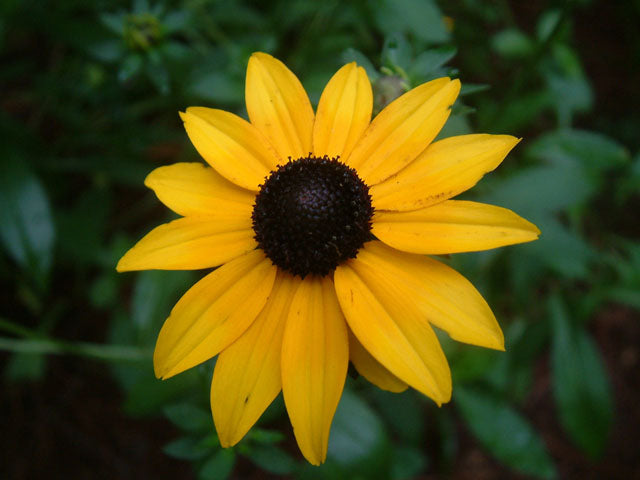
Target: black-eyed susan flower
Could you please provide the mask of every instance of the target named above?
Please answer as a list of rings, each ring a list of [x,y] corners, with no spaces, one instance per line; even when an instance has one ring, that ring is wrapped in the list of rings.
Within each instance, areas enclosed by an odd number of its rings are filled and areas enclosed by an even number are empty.
[[[419,86],[394,100],[371,122],[372,89],[364,69],[352,63],[341,68],[326,85],[315,114],[300,81],[282,62],[264,53],[255,53],[249,60],[246,83],[246,105],[250,122],[225,111],[199,107],[188,108],[181,116],[192,143],[210,167],[197,163],[180,163],[155,169],[145,181],[163,203],[183,217],[153,229],[122,257],[116,268],[120,271],[152,269],[199,269],[218,267],[190,288],[174,307],[159,334],[153,360],[157,377],[168,378],[218,355],[211,388],[211,405],[214,421],[222,446],[237,444],[281,390],[297,441],[304,456],[315,465],[325,461],[331,422],[343,391],[349,360],[364,377],[382,389],[398,392],[412,387],[440,404],[451,399],[450,369],[431,325],[441,328],[457,341],[503,350],[503,334],[488,305],[474,287],[456,271],[426,255],[474,251],[534,240],[539,234],[537,227],[505,208],[451,198],[475,185],[485,173],[496,168],[519,140],[507,135],[465,135],[432,142],[448,117],[460,88],[460,81],[442,77]]]

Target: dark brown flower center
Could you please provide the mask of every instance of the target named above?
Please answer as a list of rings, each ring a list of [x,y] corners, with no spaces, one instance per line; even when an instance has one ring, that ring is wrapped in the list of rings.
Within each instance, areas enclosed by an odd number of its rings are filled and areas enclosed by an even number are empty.
[[[348,258],[354,258],[365,242],[372,239],[370,231],[373,212],[368,186],[359,178],[355,170],[348,167],[336,158],[310,156],[290,161],[271,173],[262,186],[256,198],[252,215],[255,238],[260,247],[276,266],[303,278],[308,274],[327,275]]]

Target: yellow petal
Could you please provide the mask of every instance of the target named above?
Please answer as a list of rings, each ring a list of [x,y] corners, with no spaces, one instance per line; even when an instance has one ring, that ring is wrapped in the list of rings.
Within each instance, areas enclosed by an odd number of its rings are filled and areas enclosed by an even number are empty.
[[[213,169],[198,163],[178,163],[157,168],[150,173],[145,180],[145,185],[153,190],[159,199],[166,205],[177,213],[184,216],[195,215],[210,215],[218,212],[235,213],[239,216],[250,216],[255,197],[255,193],[238,187],[221,176]]]
[[[340,156],[341,161],[345,162],[353,148],[368,126],[371,118],[373,103],[372,89],[365,70],[353,62],[344,66],[334,75],[325,88],[319,101],[313,134],[314,150],[315,155],[321,157],[325,155],[332,157]]]
[[[370,191],[374,207],[379,210],[414,210],[447,200],[472,187],[481,179],[484,174],[495,169],[503,160],[512,148],[520,141],[516,137],[504,135],[474,134],[447,138],[433,143],[409,165],[380,184],[371,187]]]
[[[380,242],[373,241],[368,243],[359,251],[357,259],[358,265],[363,264],[378,272],[392,285],[397,285],[405,291],[405,302],[410,302],[420,310],[422,317],[449,334],[453,339],[467,343],[500,350],[504,350],[504,340],[502,332],[489,306],[472,284],[456,271],[442,263],[428,257],[401,252],[386,246]]]
[[[306,157],[312,150],[312,136],[314,117],[312,106],[302,85],[295,75],[280,61],[265,53],[257,52],[252,55],[249,61],[247,71],[245,95],[247,111],[252,124],[256,127],[267,137],[282,159]]]
[[[262,309],[272,288],[277,270],[260,250],[254,250],[224,265],[205,277],[188,290],[171,311],[160,332],[154,354],[154,366],[156,375],[160,378],[168,378],[213,357],[239,337],[251,324]]]
[[[207,268],[220,265],[253,249],[257,246],[251,224],[250,212],[242,215],[221,213],[204,217],[184,217],[156,227],[131,248],[120,260],[116,268],[118,272],[126,271],[156,269],[173,270],[183,270]]]
[[[318,465],[325,461],[331,423],[343,390],[348,364],[348,338],[346,325],[337,301],[333,284],[327,277],[306,277],[302,282],[293,299],[284,333],[282,352],[282,383],[284,399],[298,445],[305,458],[314,465]]]
[[[407,212],[376,212],[373,219],[372,233],[380,240],[397,249],[408,252],[423,254],[442,254],[485,250],[508,245],[532,241],[538,238],[540,232],[537,227],[508,209],[481,203],[466,201],[449,200],[423,209]]]
[[[388,105],[372,122],[352,152],[347,162],[350,167],[355,168],[364,182],[371,186],[381,182],[399,171],[417,157],[435,137],[446,121],[460,89],[460,84],[458,80],[451,81],[447,78],[441,78],[426,83],[409,91]]]
[[[189,107],[186,112],[180,114],[189,138],[200,155],[219,173],[228,180],[241,187],[251,190],[257,191],[259,186],[280,161],[267,140],[255,127],[245,120],[229,112],[202,107]]]
[[[378,271],[359,261],[366,247],[359,252],[357,258],[339,266],[335,271],[334,278],[338,298],[350,328],[366,350],[388,370],[402,381],[434,400],[438,404],[449,401],[451,394],[451,377],[447,362],[436,336],[416,302],[412,291],[407,289],[405,285],[386,277],[387,273],[384,269]]]
[[[233,446],[242,439],[281,390],[281,361],[282,339],[291,301],[300,282],[299,278],[278,271],[272,291],[264,308],[249,329],[236,341],[219,354],[216,364],[211,389],[211,404],[214,421],[221,445],[225,447]]]
[[[370,382],[382,389],[393,392],[398,393],[407,389],[407,384],[399,379],[378,362],[361,344],[353,334],[349,330],[349,355],[351,361],[359,373]]]

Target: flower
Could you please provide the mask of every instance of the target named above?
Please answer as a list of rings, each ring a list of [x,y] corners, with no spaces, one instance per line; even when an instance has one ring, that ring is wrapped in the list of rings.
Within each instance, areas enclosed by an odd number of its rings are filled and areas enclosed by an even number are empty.
[[[210,167],[197,163],[179,163],[154,169],[144,183],[181,218],[155,228],[121,258],[117,270],[217,268],[191,287],[175,306],[159,333],[154,355],[155,375],[165,379],[218,355],[211,387],[211,410],[222,447],[237,444],[281,390],[298,445],[309,462],[319,464],[325,460],[331,423],[343,390],[349,360],[363,377],[386,391],[400,392],[410,386],[440,404],[450,399],[452,386],[448,364],[431,325],[438,327],[459,341],[503,351],[503,334],[489,306],[473,286],[455,270],[425,255],[475,251],[534,240],[539,234],[537,227],[505,208],[451,198],[475,185],[485,173],[496,168],[519,140],[507,135],[463,135],[432,142],[447,119],[460,88],[460,81],[441,78],[420,85],[394,100],[371,122],[372,89],[364,69],[353,63],[345,65],[328,81],[315,114],[302,84],[282,62],[265,53],[254,53],[249,60],[246,83],[246,105],[250,122],[224,111],[194,106],[181,115],[189,138]]]

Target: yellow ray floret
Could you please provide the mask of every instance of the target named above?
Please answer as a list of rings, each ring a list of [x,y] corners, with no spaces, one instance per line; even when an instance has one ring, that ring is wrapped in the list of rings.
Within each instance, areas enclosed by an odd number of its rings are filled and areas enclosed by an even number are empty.
[[[421,254],[444,254],[485,250],[535,240],[540,233],[537,227],[508,209],[470,201],[448,200],[427,208],[406,212],[379,212],[375,215],[372,233],[386,244],[403,251]]]
[[[297,442],[302,452],[310,462],[317,465],[323,462],[326,457],[330,426],[341,395],[346,377],[349,356],[347,330],[332,283],[328,278],[309,277],[302,281],[292,301],[284,334],[282,349],[282,374],[284,398]]]
[[[356,66],[355,62],[344,66],[334,75],[325,88],[319,102],[313,133],[313,151],[317,157],[327,156],[348,159],[351,152],[370,123],[373,106],[373,93],[364,68]]]

